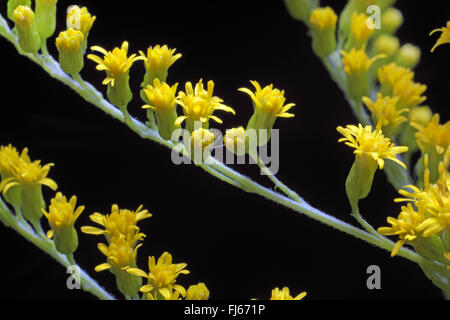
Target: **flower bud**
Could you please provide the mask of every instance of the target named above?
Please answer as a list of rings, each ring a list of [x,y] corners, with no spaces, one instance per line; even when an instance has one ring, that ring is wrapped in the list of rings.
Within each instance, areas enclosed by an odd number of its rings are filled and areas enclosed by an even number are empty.
[[[421,52],[420,48],[411,44],[407,43],[402,46],[399,51],[395,60],[396,63],[401,66],[408,68],[413,69],[419,64],[421,56]]]
[[[227,149],[231,152],[236,154],[237,155],[244,155],[247,151],[248,147],[247,144],[248,138],[247,138],[245,129],[242,126],[240,127],[227,130],[224,138],[224,142]]]
[[[309,23],[310,12],[318,6],[318,0],[284,0],[285,4],[288,11],[292,18],[302,21],[307,24]]]
[[[374,42],[373,49],[372,51],[373,55],[381,54],[385,54],[387,59],[385,60],[389,61],[398,51],[400,47],[400,42],[398,38],[397,37],[386,34],[381,34]]]
[[[336,30],[337,16],[333,10],[333,9],[329,7],[323,8],[317,8],[311,13],[310,20],[312,31],[312,47],[315,54],[322,58],[325,58],[333,52],[336,48]]]
[[[82,32],[73,29],[69,29],[69,30],[61,32],[56,40],[56,46],[59,52],[59,62],[62,70],[68,74],[73,75],[78,74],[82,69],[84,65],[84,53],[83,47],[84,37]]]
[[[71,29],[78,30],[82,32],[84,37],[83,46],[83,53],[86,49],[87,45],[87,39],[89,34],[90,28],[91,30],[93,24],[97,17],[91,15],[88,11],[86,7],[80,8],[75,5],[68,7],[66,21],[67,29]]]
[[[13,15],[14,11],[17,7],[21,5],[24,6],[31,8],[31,0],[8,0],[7,7],[7,16],[10,20],[14,21]]]
[[[187,146],[192,158],[196,164],[201,163],[209,156],[208,151],[209,153],[209,148],[212,144],[214,142],[215,138],[214,134],[208,130],[200,127],[200,128],[192,132]]]
[[[35,8],[36,14],[36,21],[37,29],[42,41],[44,41],[51,36],[52,36],[55,31],[56,23],[56,6],[57,0],[36,0],[36,4]]]
[[[14,11],[13,15],[13,19],[15,23],[17,31],[18,31],[19,43],[21,47],[25,52],[32,53],[36,53],[40,50],[41,44],[40,39],[35,20],[35,16],[32,10],[27,6],[18,6]]]
[[[204,283],[199,283],[196,285],[191,285],[188,289],[186,295],[186,300],[208,300],[209,298],[210,293],[208,289]]]
[[[395,8],[387,8],[381,17],[381,31],[383,31],[390,34],[394,34],[400,27],[403,24],[404,20],[403,16],[400,10],[399,10]]]

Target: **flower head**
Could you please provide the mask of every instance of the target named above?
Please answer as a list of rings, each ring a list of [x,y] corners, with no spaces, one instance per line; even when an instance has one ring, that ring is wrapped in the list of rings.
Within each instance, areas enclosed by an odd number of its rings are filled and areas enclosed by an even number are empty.
[[[311,13],[310,18],[310,22],[312,33],[312,46],[314,53],[320,57],[324,58],[331,54],[336,48],[336,32],[337,16],[331,7],[320,8],[320,7],[315,9]]]
[[[395,84],[399,81],[403,79],[413,80],[414,76],[414,72],[411,71],[411,69],[400,66],[395,63],[391,63],[378,69],[378,78],[381,84],[388,87],[393,88]]]
[[[379,168],[383,170],[384,164],[384,159],[388,159],[397,163],[406,169],[406,167],[395,155],[408,151],[408,148],[403,146],[395,146],[393,142],[388,138],[384,137],[380,129],[372,130],[372,126],[369,125],[364,127],[360,124],[357,126],[351,125],[347,125],[346,128],[338,127],[337,131],[345,137],[338,140],[340,142],[345,142],[345,144],[355,149],[354,154],[359,157],[367,157],[372,159],[377,162]]]
[[[387,222],[392,226],[390,227],[382,227],[377,230],[380,234],[385,235],[398,235],[400,239],[396,244],[393,249],[391,255],[392,257],[397,255],[402,246],[407,242],[411,242],[421,235],[421,232],[419,228],[420,225],[425,219],[424,213],[421,207],[417,212],[409,202],[406,206],[402,206],[400,214],[397,219],[390,217],[387,218]]]
[[[203,150],[209,146],[214,142],[215,138],[214,134],[208,130],[203,128],[199,128],[191,133],[190,142],[192,148],[195,149]]]
[[[284,105],[286,99],[284,96],[284,90],[273,88],[273,84],[268,85],[263,88],[261,88],[260,84],[256,81],[250,81],[253,86],[255,87],[256,91],[254,92],[247,88],[240,88],[239,91],[246,93],[250,96],[253,101],[254,109],[258,111],[264,113],[273,117],[282,117],[287,118],[294,117],[294,114],[286,112],[296,105],[291,103]]]
[[[56,40],[56,45],[59,52],[59,60],[62,70],[67,73],[72,75],[79,73],[82,69],[84,65],[84,49],[83,44],[85,39],[83,33],[80,31],[72,29],[69,29],[60,33]]]
[[[323,8],[318,8],[312,11],[310,17],[310,21],[311,25],[313,28],[322,30],[328,28],[332,28],[336,26],[337,20],[338,18],[334,11],[331,7],[325,7]]]
[[[433,51],[439,46],[446,43],[450,43],[450,21],[448,21],[446,27],[438,28],[430,32],[430,36],[431,35],[437,32],[441,32],[441,36],[431,50],[431,52],[435,52]]]
[[[388,132],[394,134],[393,130],[397,128],[400,124],[408,120],[403,114],[409,111],[407,108],[397,109],[396,105],[397,105],[399,98],[397,97],[392,98],[388,96],[384,96],[380,93],[378,93],[376,102],[367,97],[363,97],[363,101],[371,112],[375,123],[378,123],[378,126],[383,128],[383,131]]]
[[[0,189],[4,194],[12,187],[19,185],[22,187],[27,188],[34,186],[41,185],[45,185],[49,187],[53,190],[57,190],[57,186],[56,182],[47,177],[51,167],[55,164],[50,163],[43,166],[42,167],[39,160],[30,162],[28,157],[24,157],[20,158],[18,162],[12,166],[13,169],[12,176],[6,178],[1,181],[0,185]]]
[[[121,48],[114,48],[113,51],[107,51],[101,47],[97,46],[93,46],[91,49],[94,51],[98,51],[104,55],[103,59],[93,54],[89,54],[87,57],[98,64],[96,68],[98,70],[102,70],[106,71],[107,77],[103,82],[104,85],[111,85],[113,88],[118,77],[122,77],[128,75],[129,70],[135,61],[144,59],[141,57],[136,57],[136,54],[132,54],[129,58],[128,55],[128,42],[124,41]]]
[[[80,31],[72,29],[68,29],[67,31],[64,31],[60,33],[56,40],[56,46],[59,51],[63,50],[70,51],[78,51],[83,43],[84,37],[83,33]]]
[[[191,82],[187,82],[185,86],[185,92],[180,91],[176,102],[183,108],[184,115],[177,118],[175,122],[176,125],[180,125],[184,120],[189,120],[190,122],[199,121],[204,124],[208,124],[209,118],[221,124],[222,120],[212,114],[216,110],[221,110],[235,114],[235,111],[230,107],[222,104],[223,100],[217,96],[213,96],[214,84],[212,80],[208,81],[207,90],[204,89],[202,80],[200,80],[193,89]]]
[[[199,283],[196,285],[191,285],[188,289],[186,295],[186,300],[208,300],[209,298],[210,293],[208,289],[204,283]]]
[[[29,27],[35,20],[35,16],[33,11],[30,7],[21,5],[16,7],[13,14],[13,18],[16,25],[19,29],[24,29]]]
[[[342,50],[341,53],[343,57],[342,60],[346,74],[349,76],[362,74],[368,71],[372,64],[377,60],[386,56],[383,54],[377,55],[372,58],[368,57],[365,51],[365,48],[359,49],[352,48],[349,52]]]
[[[419,146],[423,152],[430,151],[430,148],[434,149],[438,154],[443,155],[447,151],[450,144],[450,120],[444,124],[440,124],[440,118],[439,114],[435,114],[430,121],[424,126],[416,123],[412,124],[415,128],[419,130],[416,134],[417,141]]]
[[[401,107],[411,108],[416,106],[424,102],[427,98],[422,94],[427,90],[427,86],[413,81],[406,78],[403,78],[394,84],[393,89],[392,95],[400,98],[398,104]]]
[[[375,28],[369,28],[368,23],[368,17],[365,13],[361,13],[353,12],[351,17],[350,32],[351,32],[349,46],[358,49],[364,46],[367,42],[375,30]]]
[[[55,230],[60,229],[66,228],[74,225],[75,222],[83,211],[85,206],[80,206],[76,208],[77,196],[72,196],[68,202],[64,195],[59,191],[51,201],[49,208],[49,212],[42,210],[46,218],[48,219],[51,229],[47,234],[48,238],[52,237]]]
[[[81,8],[75,5],[71,5],[67,10],[67,16],[66,20],[67,28],[81,31],[86,38],[93,24],[97,17],[91,15],[88,11],[86,7]]]
[[[299,294],[295,297],[293,297],[290,295],[289,288],[287,287],[283,287],[281,291],[278,287],[277,287],[272,290],[272,295],[270,299],[271,300],[301,300],[308,294],[305,292],[303,292]]]
[[[181,54],[175,54],[176,49],[169,49],[167,45],[159,46],[161,45],[155,45],[157,46],[147,48],[147,54],[139,50],[140,55],[142,56],[145,63],[145,67],[148,74],[150,74],[152,79],[147,79],[152,82],[154,78],[158,78],[161,82],[166,81],[167,76],[167,72],[170,66],[182,56]]]
[[[99,213],[95,213],[90,216],[90,219],[94,222],[104,227],[104,229],[88,226],[82,227],[83,233],[98,235],[104,234],[110,243],[112,238],[118,238],[122,237],[134,245],[138,240],[142,240],[145,236],[143,233],[139,233],[140,230],[136,223],[152,216],[146,209],[142,211],[142,205],[140,206],[134,211],[126,209],[119,209],[118,205],[114,204],[109,215],[103,215]]]
[[[145,105],[141,108],[147,109],[148,108],[155,110],[156,112],[160,111],[161,112],[172,110],[175,106],[176,100],[176,94],[178,83],[171,86],[164,82],[160,82],[158,78],[153,79],[153,85],[148,85],[144,90],[144,91],[149,102],[149,105]]]
[[[41,46],[41,39],[38,31],[35,14],[31,8],[27,6],[20,5],[15,8],[12,17],[15,24],[19,39],[19,43],[22,49],[26,52],[33,53],[37,53]]]
[[[239,155],[245,154],[246,150],[246,139],[247,139],[245,130],[242,126],[240,127],[227,130],[224,139],[224,143],[227,149],[230,151]]]
[[[98,248],[107,258],[107,262],[99,265],[95,267],[95,271],[100,272],[112,268],[117,271],[123,271],[131,267],[136,267],[136,256],[138,248],[143,244],[139,244],[135,247],[131,245],[129,241],[122,236],[112,237],[108,246],[102,243],[98,243]]]
[[[10,144],[7,146],[0,146],[0,175],[4,178],[14,175],[15,169],[20,161],[31,162],[28,153],[28,149],[24,148],[20,154],[19,153],[16,148]]]
[[[186,290],[181,286],[175,283],[177,278],[180,274],[187,274],[190,272],[184,268],[188,265],[186,263],[172,264],[172,255],[165,251],[155,263],[155,257],[151,256],[148,260],[148,266],[149,272],[147,273],[137,268],[131,268],[127,269],[127,273],[137,276],[143,277],[148,279],[148,284],[141,287],[140,291],[144,293],[150,292],[154,294],[158,293],[166,299],[170,298],[172,290],[178,291],[183,297],[186,296]]]

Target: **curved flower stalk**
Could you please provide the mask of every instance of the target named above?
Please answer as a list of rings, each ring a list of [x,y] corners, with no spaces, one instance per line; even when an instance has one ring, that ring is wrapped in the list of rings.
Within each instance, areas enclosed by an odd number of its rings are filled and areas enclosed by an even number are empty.
[[[439,115],[427,116],[427,110],[420,106],[427,98],[423,95],[428,87],[414,81],[414,72],[410,69],[417,65],[420,55],[417,47],[411,48],[410,44],[406,45],[400,54],[394,55],[399,49],[399,41],[394,34],[404,20],[400,11],[391,7],[392,3],[389,3],[383,16],[385,27],[377,31],[367,29],[369,23],[364,13],[370,4],[381,4],[377,1],[349,1],[340,17],[339,44],[335,51],[330,53],[325,57],[318,54],[334,80],[345,94],[360,124],[356,126],[338,127],[338,131],[345,136],[338,142],[344,142],[349,146],[355,148],[356,160],[347,178],[346,189],[354,216],[365,229],[376,237],[384,235],[396,235],[400,237],[390,254],[395,257],[404,244],[411,244],[417,254],[434,263],[441,271],[442,279],[419,263],[425,273],[443,292],[446,297],[450,297],[448,286],[450,280],[448,271],[450,243],[448,243],[450,229],[448,211],[445,207],[448,200],[447,169],[443,169],[444,156],[448,150],[450,139],[449,123],[439,125]],[[365,198],[370,191],[374,173],[378,165],[381,170],[384,166],[389,181],[406,199],[398,201],[410,201],[409,205],[401,207],[401,212],[397,219],[389,216],[388,221],[391,226],[379,228],[377,232],[359,213],[358,200]],[[405,153],[410,167],[411,152],[420,149],[421,157],[417,165],[415,175],[419,176],[415,181],[398,153]],[[442,44],[449,42],[449,22],[447,27],[433,30],[430,35],[440,31],[441,35],[432,51]],[[385,163],[383,158],[389,159],[401,166]],[[398,141],[404,142],[407,146],[393,146]],[[372,120],[377,129],[372,132]],[[342,51],[343,39],[347,39]],[[371,113],[370,119],[366,111]],[[368,110],[364,109],[363,101]],[[313,48],[315,40],[313,35]]]
[[[384,249],[390,251],[396,246],[393,242],[383,237],[373,235],[312,207],[276,178],[271,179],[287,196],[265,187],[223,164],[209,154],[206,161],[196,164],[214,176],[247,192],[255,193],[263,197],[278,203],[297,212],[301,213],[341,231]],[[119,104],[115,106],[104,99],[102,94],[95,89],[92,85],[86,82],[77,74],[70,76],[63,72],[59,64],[46,51],[41,54],[35,53],[28,53],[23,50],[16,36],[9,28],[5,20],[0,16],[0,34],[12,43],[19,53],[27,57],[39,65],[51,76],[69,86],[87,101],[91,103],[116,119],[124,123],[133,131],[141,137],[156,142],[189,158],[192,154],[183,144],[163,138],[155,129],[137,120],[127,113],[123,106]],[[178,120],[180,125],[192,114],[194,119],[205,125],[212,116],[212,112],[216,109],[232,112],[230,107],[222,105],[222,100],[212,95],[213,85],[209,85],[207,90],[198,84],[198,88],[188,88],[184,94],[178,97],[184,105],[185,117]],[[97,270],[117,268],[116,277],[118,273],[124,275],[123,271],[131,275],[135,271],[133,261],[137,247],[135,242],[131,244],[122,234],[116,238],[112,237],[110,243],[98,247],[108,260],[107,264],[102,264]],[[435,277],[436,281],[443,290],[450,290],[449,285],[445,281],[447,274],[441,269],[439,265],[406,248],[401,248],[397,254],[419,264]],[[15,217],[4,209],[0,217],[5,224],[13,228],[22,234],[27,234],[31,230],[10,221],[16,221]],[[178,299],[184,292],[177,290],[169,280],[171,287],[159,292],[161,296],[171,299]],[[275,103],[285,115],[289,105],[284,106],[284,92],[276,91]],[[137,60],[140,57],[127,57],[127,46],[122,46],[120,56],[125,65],[130,58]],[[122,285],[121,290],[127,297],[132,297],[136,286],[130,288]],[[122,252],[116,248],[127,248],[124,252],[130,253],[123,259],[115,253]],[[158,295],[151,292],[147,299],[157,299]],[[118,98],[129,98],[127,89],[124,96],[119,93]],[[120,74],[128,76],[129,68]],[[284,297],[290,297],[283,291],[279,294]],[[190,110],[190,104],[200,106]],[[47,247],[40,246],[45,251],[49,252]],[[107,85],[112,87],[112,81],[108,81]],[[337,78],[344,74],[335,73]],[[151,291],[156,287],[151,283]],[[271,92],[276,90],[269,87]],[[31,235],[26,238],[31,240]],[[266,169],[263,164],[259,165]],[[199,110],[204,112],[195,112]]]

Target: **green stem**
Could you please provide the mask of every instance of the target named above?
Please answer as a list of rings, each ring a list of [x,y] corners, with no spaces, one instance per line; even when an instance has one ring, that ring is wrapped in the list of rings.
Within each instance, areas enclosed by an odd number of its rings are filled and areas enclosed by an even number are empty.
[[[299,196],[299,195],[284,184],[271,172],[269,168],[266,167],[261,158],[256,154],[252,154],[254,153],[250,151],[249,156],[253,158],[260,168],[261,170],[275,185],[277,187],[281,190],[290,198],[295,201],[300,203],[304,202],[303,198]]]
[[[383,237],[362,217],[360,213],[358,204],[358,200],[354,201],[349,200],[352,208],[352,215],[365,230],[374,236],[381,239],[386,240],[388,239]]]
[[[10,228],[14,229],[19,234],[37,247],[44,251],[52,257],[58,262],[67,268],[68,266],[73,265],[66,256],[59,253],[56,249],[53,242],[45,237],[40,237],[31,229],[13,216],[4,202],[0,198],[0,211],[3,215],[7,215],[12,218],[8,220]],[[96,283],[87,273],[78,266],[80,273],[81,282],[83,286],[83,290],[92,294],[103,300],[111,300],[115,298]]]

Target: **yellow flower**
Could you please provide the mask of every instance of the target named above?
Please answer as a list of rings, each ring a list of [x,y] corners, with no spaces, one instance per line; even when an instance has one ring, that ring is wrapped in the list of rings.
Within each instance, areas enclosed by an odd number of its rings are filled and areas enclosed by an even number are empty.
[[[386,87],[393,88],[396,83],[403,79],[413,80],[414,76],[414,72],[411,71],[411,69],[400,66],[395,63],[391,63],[378,69],[378,77],[381,84]]]
[[[64,31],[60,33],[56,40],[56,46],[59,51],[63,50],[72,51],[78,51],[82,44],[84,39],[83,33],[80,31],[72,29],[68,29],[67,31]]]
[[[430,122],[424,126],[416,123],[412,124],[415,128],[419,130],[416,134],[417,141],[419,146],[424,153],[429,153],[433,148],[439,155],[443,155],[447,151],[450,144],[450,120],[444,124],[440,124],[440,118],[439,114],[434,114]]]
[[[344,138],[339,139],[338,142],[345,142],[345,144],[355,149],[354,153],[358,157],[370,158],[377,162],[379,168],[383,170],[384,164],[384,159],[388,159],[397,163],[406,169],[406,166],[395,155],[408,151],[408,148],[403,146],[395,146],[393,142],[388,138],[383,136],[382,131],[378,129],[372,130],[372,126],[369,125],[364,127],[360,124],[358,126],[348,125],[344,128],[339,126],[336,130],[344,136]]]
[[[41,209],[48,221],[51,228],[47,233],[47,238],[53,238],[56,249],[61,253],[66,254],[72,254],[78,247],[78,236],[74,226],[75,222],[84,209],[84,205],[76,208],[76,203],[77,199],[76,196],[72,196],[68,203],[67,199],[59,191],[51,201],[48,214],[44,209]]]
[[[301,300],[308,294],[305,292],[303,292],[299,294],[295,297],[293,297],[290,295],[289,288],[287,287],[283,287],[281,291],[277,286],[276,288],[272,290],[272,295],[270,299],[271,300]]]
[[[37,28],[35,15],[32,9],[27,6],[21,6],[16,7],[13,13],[13,19],[15,23],[19,39],[19,43],[21,47],[25,52],[32,53],[37,53],[41,47],[41,39]]]
[[[427,98],[421,95],[427,90],[427,86],[413,81],[406,78],[403,78],[394,84],[393,89],[392,95],[399,97],[398,107],[402,107],[411,108],[416,106],[424,102]]]
[[[93,24],[97,17],[91,15],[88,11],[86,7],[81,8],[75,5],[73,5],[68,8],[67,13],[66,23],[67,25],[67,29],[73,29],[81,31],[86,38]]]
[[[145,67],[147,72],[146,78],[144,81],[144,86],[152,83],[154,78],[158,78],[162,82],[166,81],[168,70],[170,66],[182,56],[181,54],[174,54],[177,49],[169,49],[166,44],[162,46],[156,45],[156,46],[147,48],[147,53],[145,56],[144,52],[140,51],[139,52],[143,59],[145,63]]]
[[[397,109],[396,105],[397,105],[399,98],[397,97],[392,98],[388,96],[384,96],[380,93],[378,93],[376,102],[367,97],[363,97],[363,101],[371,112],[374,123],[378,123],[378,126],[382,127],[384,132],[391,136],[395,135],[395,129],[402,123],[407,121],[408,119],[401,114],[409,112],[408,108]]]
[[[177,83],[171,87],[166,83],[161,81],[156,77],[153,81],[153,85],[148,85],[144,90],[145,93],[149,102],[149,104],[142,107],[144,109],[150,108],[157,112],[167,112],[171,110],[175,107],[176,99],[176,94],[178,83]]]
[[[146,209],[142,211],[142,205],[140,206],[134,211],[126,209],[121,209],[115,204],[113,204],[110,215],[103,215],[99,213],[95,213],[90,216],[90,219],[94,222],[104,227],[104,229],[96,228],[98,227],[87,226],[80,228],[84,233],[98,235],[104,234],[109,243],[112,238],[116,238],[123,237],[132,244],[136,243],[136,241],[141,240],[145,237],[145,234],[139,232],[139,227],[137,227],[137,223],[142,220],[152,216]]]
[[[187,129],[192,132],[194,127],[193,124],[196,121],[200,121],[206,129],[207,128],[209,119],[211,119],[222,124],[222,120],[212,114],[216,110],[221,110],[235,114],[235,112],[232,108],[222,104],[223,100],[217,96],[213,96],[214,84],[212,80],[207,83],[207,90],[204,89],[202,81],[201,79],[195,86],[195,90],[188,81],[185,86],[185,92],[180,91],[176,102],[183,108],[184,115],[177,118],[174,125],[180,125],[184,120],[188,121]]]
[[[175,121],[177,119],[176,102],[176,94],[178,83],[177,83],[171,87],[163,81],[162,84],[158,78],[153,78],[153,85],[148,85],[143,91],[146,97],[147,104],[142,107],[144,109],[150,109],[155,110],[158,130],[162,138],[169,141],[173,132],[176,128]]]
[[[95,271],[98,272],[113,268],[117,271],[123,270],[124,271],[127,269],[136,265],[136,256],[138,248],[143,244],[139,244],[134,248],[122,235],[117,237],[112,237],[109,247],[102,243],[98,243],[98,248],[107,258],[108,263],[103,263],[95,267]]]
[[[423,232],[423,237],[427,238],[442,231],[445,228],[450,227],[450,189],[448,183],[448,173],[444,168],[444,163],[440,161],[438,171],[439,176],[435,183],[430,183],[430,172],[428,155],[425,155],[424,160],[425,165],[424,176],[424,188],[420,189],[412,185],[405,186],[412,191],[400,189],[399,193],[407,198],[399,198],[394,200],[397,202],[411,202],[420,210],[424,212],[424,217],[416,229],[419,231]]]
[[[431,50],[431,52],[435,52],[433,51],[439,46],[446,43],[450,43],[450,21],[448,21],[446,27],[438,28],[431,31],[430,36],[433,34],[437,32],[441,32],[441,36]]]
[[[432,119],[433,114],[429,106],[417,106],[412,109],[409,114],[409,120],[412,126],[416,128],[418,127],[420,128],[427,125]]]
[[[90,53],[87,57],[98,64],[96,68],[98,70],[104,70],[107,74],[107,78],[103,82],[104,86],[110,84],[113,88],[117,77],[128,75],[129,70],[135,61],[144,59],[141,57],[136,57],[136,54],[133,54],[129,57],[127,56],[128,52],[128,42],[124,41],[121,48],[114,48],[113,51],[107,51],[101,47],[97,46],[93,46],[91,49],[94,51],[97,51],[105,55],[103,59]]]
[[[192,285],[188,288],[185,300],[208,300],[209,298],[210,293],[208,289],[204,283],[199,283],[196,285]]]
[[[312,33],[312,47],[314,52],[321,58],[325,58],[333,52],[336,48],[336,30],[337,16],[333,10],[333,9],[329,7],[323,8],[317,8],[313,10],[310,16],[310,21]]]
[[[365,51],[365,47],[362,48],[358,50],[353,48],[348,52],[341,50],[342,57],[342,61],[344,68],[344,70],[347,75],[347,90],[350,98],[356,101],[360,101],[363,96],[367,96],[369,93],[369,75],[368,71],[372,64],[378,59],[387,57],[383,54],[377,55],[369,59]]]
[[[406,242],[410,242],[418,238],[422,234],[418,227],[425,219],[423,210],[419,207],[417,212],[409,202],[406,206],[402,206],[400,214],[397,219],[390,217],[387,218],[387,222],[392,225],[389,227],[382,227],[377,230],[380,234],[385,235],[398,235],[400,239],[395,245],[391,253],[392,258],[393,257],[398,254],[398,253],[401,248]]]
[[[347,49],[352,48],[359,49],[364,47],[371,36],[375,30],[375,28],[372,29],[368,27],[368,17],[365,13],[361,13],[353,12],[351,18],[350,31],[350,35],[349,40],[346,46]]]
[[[51,201],[49,208],[49,212],[42,210],[45,216],[48,220],[51,228],[52,229],[48,231],[47,236],[48,238],[52,238],[55,230],[60,229],[66,228],[74,225],[75,222],[83,211],[85,206],[80,206],[76,208],[77,196],[72,196],[68,202],[64,195],[59,191]]]
[[[77,30],[69,29],[60,33],[56,40],[56,46],[59,52],[59,59],[60,65],[64,72],[68,74],[73,75],[79,73],[82,69],[84,65],[84,50],[83,48],[84,36],[82,32]]]
[[[256,111],[257,110],[272,117],[282,117],[287,118],[294,117],[294,114],[288,113],[291,108],[295,106],[295,104],[291,103],[284,105],[286,99],[284,96],[284,90],[274,89],[272,84],[266,86],[262,89],[257,81],[250,81],[253,86],[255,87],[256,91],[254,92],[247,88],[240,88],[239,91],[246,93],[250,96],[253,101],[254,106]]]
[[[239,155],[242,155],[246,153],[246,147],[247,143],[246,142],[247,138],[245,129],[242,126],[240,127],[227,130],[224,139],[224,143],[226,147],[229,151]]]
[[[359,75],[364,73],[368,71],[371,65],[377,60],[386,57],[383,53],[372,58],[368,58],[364,48],[360,50],[353,48],[348,52],[341,50],[342,57],[342,62],[344,66],[344,70],[348,76]]]
[[[7,146],[0,146],[0,175],[4,178],[12,176],[15,172],[14,169],[20,161],[30,162],[30,159],[28,155],[28,149],[25,147],[19,155],[18,150],[10,144]]]
[[[392,63],[382,68],[378,69],[378,77],[382,86],[381,91],[384,95],[397,96],[399,99],[397,106],[400,107],[412,108],[420,104],[427,99],[422,95],[426,90],[428,86],[413,82],[414,74],[409,68],[401,67],[394,63]]]
[[[322,29],[331,28],[336,26],[337,20],[338,18],[334,11],[331,7],[325,7],[323,8],[318,8],[312,11],[310,17],[310,22],[313,28]]]
[[[57,190],[57,185],[55,181],[47,177],[50,169],[54,164],[50,163],[43,166],[42,167],[39,160],[30,163],[26,157],[22,159],[19,159],[18,163],[13,166],[13,176],[3,179],[0,185],[0,189],[4,194],[11,188],[17,185],[21,186],[23,188],[29,188],[36,185],[45,185],[49,187],[53,190]]]
[[[199,128],[191,133],[190,142],[191,148],[195,150],[197,149],[199,150],[203,150],[213,143],[215,138],[214,134],[208,130],[207,129]]]
[[[144,293],[152,292],[151,293],[156,296],[159,294],[167,300],[171,297],[172,289],[180,293],[182,297],[186,296],[186,290],[181,286],[175,283],[177,278],[180,274],[189,274],[189,271],[184,268],[188,265],[186,263],[172,264],[172,255],[165,251],[155,264],[155,257],[151,256],[148,260],[148,264],[149,274],[137,268],[128,268],[127,272],[132,275],[143,277],[148,279],[148,284],[141,287],[140,291]]]

